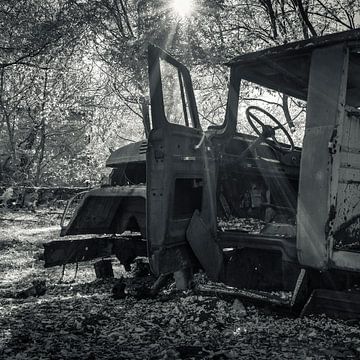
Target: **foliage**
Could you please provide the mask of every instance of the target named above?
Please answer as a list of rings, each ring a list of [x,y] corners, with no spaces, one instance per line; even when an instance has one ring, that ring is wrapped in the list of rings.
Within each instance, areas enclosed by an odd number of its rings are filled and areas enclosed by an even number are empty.
[[[188,18],[178,18],[171,9],[170,0],[151,2],[143,0],[3,0],[0,5],[0,118],[0,182],[30,184],[91,183],[99,180],[104,162],[110,151],[130,141],[135,141],[144,137],[144,105],[148,98],[146,52],[147,44],[151,42],[163,47],[188,65],[191,70],[202,126],[222,123],[225,111],[228,74],[223,62],[238,54],[299,39],[355,28],[359,25],[360,2],[353,0],[329,1],[311,0],[194,0],[194,10]],[[301,129],[304,119],[303,105],[280,94],[269,93],[247,84],[243,92],[242,104],[254,103],[255,97],[258,103],[282,118],[297,119],[297,128]],[[239,115],[240,121],[239,130],[247,130],[241,105]],[[301,131],[297,131],[297,143],[301,142]]]

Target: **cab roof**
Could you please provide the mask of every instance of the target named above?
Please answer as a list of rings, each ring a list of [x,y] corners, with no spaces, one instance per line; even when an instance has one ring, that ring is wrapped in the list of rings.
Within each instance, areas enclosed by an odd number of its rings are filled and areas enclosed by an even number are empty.
[[[350,49],[347,94],[347,104],[353,106],[360,107],[360,29],[312,38],[307,40],[299,41],[238,56],[229,61],[226,65],[237,68],[242,78],[249,81],[303,100],[307,100],[307,94],[309,78],[311,57],[313,51],[319,48],[342,44]]]

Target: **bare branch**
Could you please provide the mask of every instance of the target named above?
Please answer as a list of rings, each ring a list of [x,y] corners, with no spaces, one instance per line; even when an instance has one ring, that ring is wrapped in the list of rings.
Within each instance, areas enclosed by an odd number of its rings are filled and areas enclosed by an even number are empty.
[[[295,4],[293,5],[297,5],[299,12],[301,20],[304,22],[309,30],[312,36],[315,37],[317,36],[317,33],[314,28],[312,24],[309,19],[307,10],[304,8],[302,0],[290,0]]]

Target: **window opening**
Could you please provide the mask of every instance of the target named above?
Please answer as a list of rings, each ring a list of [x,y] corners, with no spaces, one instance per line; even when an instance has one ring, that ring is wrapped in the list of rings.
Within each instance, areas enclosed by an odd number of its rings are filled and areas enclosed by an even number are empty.
[[[193,126],[193,122],[191,118],[191,113],[189,107],[188,95],[186,90],[183,76],[180,69],[177,68],[163,60],[160,60],[160,65],[162,82],[163,92],[163,99],[165,115],[168,122],[185,126]]]

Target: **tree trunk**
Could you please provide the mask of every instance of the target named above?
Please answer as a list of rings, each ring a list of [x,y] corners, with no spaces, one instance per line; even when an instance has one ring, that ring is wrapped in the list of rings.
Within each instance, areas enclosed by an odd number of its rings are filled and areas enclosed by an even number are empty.
[[[40,180],[42,164],[44,157],[45,148],[46,140],[46,125],[45,118],[42,118],[41,122],[40,135],[40,145],[39,143],[40,150],[39,157],[37,165],[35,181],[35,185],[38,186],[40,182]]]
[[[309,19],[307,9],[305,10],[302,0],[293,0],[298,7],[299,11],[299,14],[301,19],[308,29],[309,30],[312,37],[316,37],[317,35],[317,34],[312,24]],[[305,32],[304,35],[305,36],[306,36]]]
[[[39,156],[37,164],[35,180],[35,186],[39,185],[40,181],[41,174],[42,164],[44,158],[46,139],[46,123],[44,111],[45,110],[47,93],[47,86],[48,80],[47,71],[45,71],[44,87],[43,92],[43,100],[41,110],[41,118],[40,135],[40,139],[39,150],[40,148]]]
[[[13,161],[15,162],[16,160],[16,147],[15,143],[13,127],[11,126],[10,117],[5,106],[4,101],[4,91],[5,73],[5,69],[1,67],[0,76],[0,106],[2,110],[3,114],[3,118],[7,128],[9,144],[10,145],[10,149]]]
[[[260,4],[262,4],[267,12],[269,16],[271,27],[273,35],[273,40],[276,40],[278,37],[277,25],[276,22],[277,18],[272,5],[271,0],[260,0]]]

